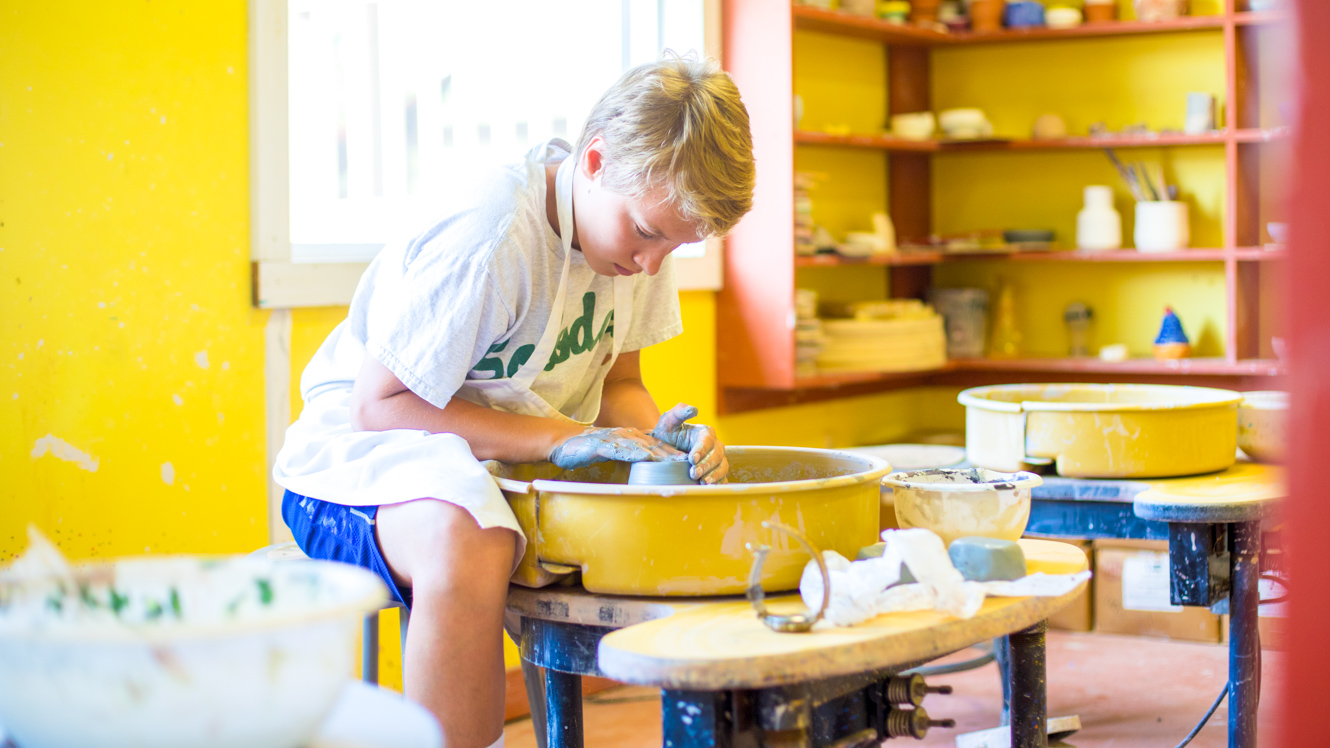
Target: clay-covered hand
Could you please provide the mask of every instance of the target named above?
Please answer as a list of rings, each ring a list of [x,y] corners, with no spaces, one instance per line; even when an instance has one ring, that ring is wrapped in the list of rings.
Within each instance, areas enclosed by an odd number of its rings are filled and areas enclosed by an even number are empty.
[[[681,452],[662,440],[640,430],[632,428],[600,428],[592,427],[556,446],[549,455],[549,461],[564,469],[573,469],[604,461],[614,460],[627,462],[662,461],[681,458]]]
[[[691,476],[705,484],[724,483],[729,471],[729,465],[723,444],[717,437],[713,427],[685,422],[697,416],[698,411],[696,407],[680,403],[662,415],[656,427],[650,434],[664,442],[686,453],[693,466],[690,471]]]

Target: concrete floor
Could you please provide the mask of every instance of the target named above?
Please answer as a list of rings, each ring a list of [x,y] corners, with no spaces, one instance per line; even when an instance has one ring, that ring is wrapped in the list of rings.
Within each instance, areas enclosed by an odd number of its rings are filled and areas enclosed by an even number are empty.
[[[1048,667],[1050,716],[1079,714],[1084,728],[1064,743],[1077,748],[1172,748],[1188,733],[1222,689],[1227,673],[1227,646],[1157,640],[1148,638],[1053,631],[1048,636]],[[585,742],[588,748],[658,748],[661,744],[659,694],[652,689],[624,687],[588,697],[585,706]],[[932,684],[950,684],[956,689],[951,696],[931,695],[924,705],[933,717],[956,719],[956,730],[933,730],[925,741],[895,740],[886,745],[954,746],[955,734],[997,726],[1002,698],[995,664],[977,670],[929,679]],[[1274,720],[1279,699],[1281,652],[1265,650],[1263,665],[1263,696],[1260,709],[1260,743],[1277,744]],[[1190,745],[1196,748],[1220,748],[1227,745],[1227,701]],[[510,722],[505,729],[508,748],[534,748],[535,743],[529,719]]]

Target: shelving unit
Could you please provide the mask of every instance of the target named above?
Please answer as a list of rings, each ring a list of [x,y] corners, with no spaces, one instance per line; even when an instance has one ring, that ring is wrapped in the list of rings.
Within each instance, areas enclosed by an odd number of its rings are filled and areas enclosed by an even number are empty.
[[[1292,20],[1287,12],[1248,12],[1244,0],[1224,0],[1224,13],[1156,23],[1129,21],[1085,25],[1070,29],[1032,29],[952,34],[769,0],[725,0],[725,64],[742,90],[754,127],[755,154],[760,165],[753,212],[729,235],[725,284],[718,301],[719,406],[726,412],[827,399],[924,384],[967,384],[1002,381],[1055,381],[1071,375],[1086,381],[1157,381],[1228,386],[1241,389],[1270,388],[1283,371],[1278,362],[1259,357],[1260,268],[1285,257],[1284,249],[1263,247],[1259,204],[1261,148],[1287,139],[1286,129],[1263,129],[1259,114],[1257,31]],[[887,266],[890,297],[923,297],[931,284],[934,267],[976,261],[1010,264],[1084,263],[1223,263],[1226,309],[1223,357],[1167,362],[1137,359],[1113,364],[1096,359],[1042,358],[959,360],[935,371],[798,377],[794,376],[793,299],[797,269]],[[941,154],[1206,147],[1223,149],[1226,181],[1221,246],[1164,253],[1044,251],[957,253],[914,251],[865,259],[793,255],[793,178],[795,149],[802,146],[885,153],[888,211],[903,242],[932,234],[932,157]],[[796,30],[878,42],[885,46],[887,115],[931,110],[931,52],[936,49],[1003,43],[1038,43],[1085,38],[1204,33],[1222,34],[1225,63],[1226,128],[1199,135],[1072,137],[1053,140],[993,139],[980,141],[908,140],[881,133],[832,134],[793,127],[793,39]]]

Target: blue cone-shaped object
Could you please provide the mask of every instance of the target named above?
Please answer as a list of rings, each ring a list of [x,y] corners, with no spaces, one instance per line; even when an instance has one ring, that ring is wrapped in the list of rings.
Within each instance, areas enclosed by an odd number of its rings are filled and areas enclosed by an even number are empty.
[[[1155,341],[1155,345],[1159,345],[1183,343],[1190,343],[1177,316],[1170,307],[1166,307],[1165,313],[1159,333]]]

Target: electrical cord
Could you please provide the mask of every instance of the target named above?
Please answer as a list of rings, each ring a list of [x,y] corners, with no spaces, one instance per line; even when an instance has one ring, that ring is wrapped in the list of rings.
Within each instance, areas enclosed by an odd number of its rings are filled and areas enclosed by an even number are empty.
[[[914,674],[918,674],[928,677],[956,673],[975,669],[993,662],[996,658],[994,650],[994,644],[991,640],[975,644],[970,648],[984,652],[980,656],[959,662],[940,665],[923,666],[904,671],[900,675],[908,676]]]
[[[1200,721],[1192,730],[1175,748],[1183,748],[1189,744],[1197,735],[1209,720],[1229,691],[1229,685],[1226,683],[1220,694]]]

